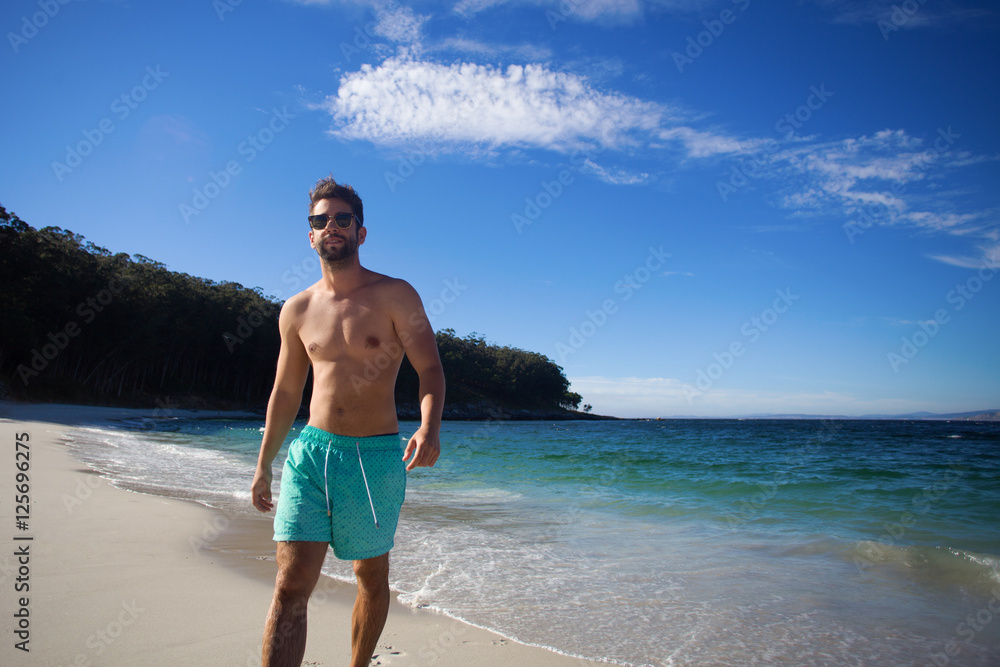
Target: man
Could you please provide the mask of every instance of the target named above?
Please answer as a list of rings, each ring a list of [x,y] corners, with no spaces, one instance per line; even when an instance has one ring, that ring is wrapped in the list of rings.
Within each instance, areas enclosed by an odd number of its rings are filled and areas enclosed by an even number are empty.
[[[389,606],[388,556],[405,490],[406,472],[421,466],[434,466],[440,452],[439,437],[445,382],[434,335],[416,291],[404,281],[370,271],[359,264],[358,248],[366,239],[362,201],[354,189],[330,178],[321,180],[310,193],[309,240],[321,259],[322,279],[283,304],[279,319],[281,342],[274,386],[269,400],[262,443],[252,489],[252,503],[261,513],[272,510],[271,466],[298,413],[309,368],[314,372],[308,424],[288,449],[274,524],[278,573],[264,633],[262,665],[300,665],[305,651],[307,605],[329,545],[339,559],[353,560],[358,589],[352,617],[351,667],[368,666],[384,626]],[[418,374],[421,424],[401,455],[394,398],[395,380],[404,352]]]

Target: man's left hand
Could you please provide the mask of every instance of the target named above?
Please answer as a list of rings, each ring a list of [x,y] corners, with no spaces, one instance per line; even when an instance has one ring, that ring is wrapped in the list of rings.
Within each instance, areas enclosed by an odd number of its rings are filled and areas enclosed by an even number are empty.
[[[403,454],[403,461],[410,460],[405,470],[409,471],[416,467],[433,467],[440,455],[440,442],[438,433],[422,426],[410,439]]]

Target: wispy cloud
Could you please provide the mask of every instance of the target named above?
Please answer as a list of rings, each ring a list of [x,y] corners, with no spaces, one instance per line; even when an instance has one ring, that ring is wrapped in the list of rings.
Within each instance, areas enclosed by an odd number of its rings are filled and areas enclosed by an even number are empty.
[[[395,0],[289,0],[292,2],[303,5],[330,6],[348,6],[368,8],[375,16],[374,34],[399,44],[412,44],[421,42],[423,26],[432,16],[418,14],[410,7],[401,4]]]
[[[741,160],[752,155],[760,164],[758,178],[775,182],[775,204],[797,214],[842,215],[845,223],[866,215],[866,225],[904,225],[927,232],[983,238],[997,228],[996,215],[981,211],[955,210],[955,202],[936,186],[954,170],[983,162],[959,147],[961,136],[944,127],[926,141],[903,130],[884,130],[868,135],[833,141],[800,138],[776,143],[773,138],[742,138],[718,129],[692,128],[693,114],[658,103],[594,87],[585,76],[553,70],[543,64],[513,65],[503,68],[469,62],[444,64],[399,55],[342,76],[337,94],[327,97],[320,106],[333,118],[332,134],[344,139],[368,141],[388,148],[419,144],[423,152],[487,154],[538,149],[562,154],[598,148],[605,153],[599,163],[592,156],[578,161],[578,167],[605,182],[618,185],[645,184],[657,176],[627,165],[628,156],[654,157],[661,166],[686,166],[689,161]]]
[[[421,42],[423,26],[431,16],[417,14],[411,8],[388,2],[376,2],[373,7],[377,21],[374,31],[376,34],[396,43],[405,44],[411,44]]]
[[[454,7],[454,11],[459,14],[466,17],[474,16],[479,13],[500,5],[506,4],[509,0],[460,0]]]
[[[614,185],[639,185],[648,182],[652,176],[649,173],[643,172],[633,172],[625,169],[604,167],[596,163],[593,159],[586,158],[580,166],[581,170],[589,173],[604,182]]]
[[[346,139],[366,140],[378,144],[395,145],[432,139],[442,151],[456,151],[470,145],[488,148],[540,148],[564,152],[598,146],[614,149],[645,144],[677,115],[662,105],[618,93],[599,91],[577,74],[554,71],[540,64],[512,65],[504,69],[472,63],[442,64],[395,56],[375,67],[367,65],[342,77],[337,95],[330,96],[323,105],[334,120],[333,134]],[[716,138],[714,152],[726,150]],[[679,128],[689,138],[697,133]],[[701,148],[705,142],[696,140],[692,145]]]
[[[828,11],[833,22],[851,25],[862,25],[869,24],[876,26],[881,22],[889,23],[895,29],[907,29],[939,27],[977,20],[986,16],[995,15],[995,11],[973,6],[969,3],[961,0],[950,0],[946,2],[924,3],[905,3],[898,0],[814,0],[817,5]]]
[[[679,141],[686,149],[689,156],[695,158],[702,158],[720,155],[747,154],[757,151],[764,140],[743,140],[709,131],[698,130],[685,126],[680,126],[662,129],[658,134],[660,139],[668,141]]]
[[[925,140],[897,128],[834,141],[802,136],[784,140],[738,136],[721,127],[704,127],[693,112],[621,93],[586,76],[548,66],[553,54],[546,47],[526,43],[505,45],[464,37],[430,40],[424,27],[434,18],[389,0],[297,0],[327,4],[342,2],[370,8],[376,16],[375,33],[394,45],[397,54],[341,76],[337,92],[316,105],[331,115],[331,135],[392,148],[420,147],[421,152],[493,157],[536,149],[561,154],[598,149],[574,163],[598,180],[615,185],[640,185],[656,181],[670,170],[752,158],[759,168],[754,180],[770,180],[774,185],[772,202],[797,217],[839,215],[845,223],[866,215],[867,224],[907,226],[924,232],[964,236],[986,243],[999,226],[994,212],[962,210],[956,203],[961,193],[941,191],[940,182],[955,170],[998,158],[972,155],[948,128]],[[651,10],[680,13],[706,9],[711,0],[575,0],[568,4],[551,0],[459,0],[452,11],[470,18],[503,3],[533,4],[550,11],[558,7],[585,21],[610,16],[625,17]],[[893,10],[894,1],[813,0],[841,23],[873,22]],[[912,13],[907,28],[946,14],[953,21],[973,10],[958,4],[925,4]],[[431,54],[460,53],[465,62],[434,62]],[[941,255],[934,260],[968,266],[974,258]],[[476,61],[525,63],[496,66]],[[631,157],[646,161],[643,171]]]
[[[761,177],[785,184],[779,186],[777,205],[787,209],[825,213],[841,213],[848,220],[863,219],[866,225],[905,225],[928,232],[984,237],[997,228],[997,216],[991,211],[955,211],[955,205],[944,192],[936,191],[934,197],[920,196],[956,169],[981,163],[966,151],[959,150],[954,138],[948,144],[943,137],[958,137],[942,129],[929,142],[900,130],[884,130],[871,135],[835,141],[817,141],[800,143],[770,154]]]
[[[718,0],[459,0],[454,11],[469,18],[503,4],[536,5],[542,10],[559,13],[563,18],[588,21],[609,21],[616,22],[631,21],[651,11],[662,11],[678,14],[696,14],[718,4]]]
[[[489,58],[510,58],[519,60],[523,62],[543,62],[552,58],[551,49],[541,45],[532,43],[506,44],[489,43],[465,37],[451,37],[439,41],[426,47],[426,51],[441,52],[454,52]]]
[[[1000,270],[1000,243],[994,238],[992,243],[978,245],[979,255],[932,255],[931,259],[962,268],[978,270]]]
[[[585,20],[610,19],[620,21],[634,19],[642,15],[644,3],[640,0],[471,0],[460,0],[455,7],[455,11],[465,17],[471,17],[500,5],[506,4],[537,5],[543,10],[558,12],[565,18],[572,17]]]

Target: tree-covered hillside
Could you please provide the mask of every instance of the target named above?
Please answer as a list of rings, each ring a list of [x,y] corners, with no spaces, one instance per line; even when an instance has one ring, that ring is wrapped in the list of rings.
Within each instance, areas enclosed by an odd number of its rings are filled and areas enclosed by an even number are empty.
[[[277,321],[280,304],[264,296],[260,289],[172,272],[160,263],[140,255],[113,254],[70,231],[51,226],[36,230],[0,206],[0,306],[4,321],[0,333],[0,397],[144,406],[223,407],[263,408],[273,382],[279,344]],[[449,329],[436,334],[448,385],[448,404],[473,404],[546,411],[577,408],[582,397],[568,391],[569,384],[561,368],[540,354],[489,344],[476,333],[462,339]],[[402,405],[415,402],[418,378],[405,360],[397,381],[397,399]]]

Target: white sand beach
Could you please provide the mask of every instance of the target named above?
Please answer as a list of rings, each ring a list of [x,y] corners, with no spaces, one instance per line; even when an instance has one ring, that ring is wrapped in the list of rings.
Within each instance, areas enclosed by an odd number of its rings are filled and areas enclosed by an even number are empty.
[[[0,437],[4,453],[0,480],[0,539],[0,585],[2,589],[0,664],[9,665],[256,665],[275,572],[270,520],[224,513],[193,502],[136,493],[116,488],[77,461],[60,438],[77,423],[107,418],[151,416],[154,411],[0,402]],[[513,665],[566,667],[596,664],[516,642],[439,614],[394,603],[372,665],[504,666]],[[309,636],[304,665],[345,665],[349,655],[349,621],[354,587],[323,577],[310,605]],[[18,489],[17,473],[26,472],[28,481]],[[28,517],[19,525],[25,499],[27,495]]]

